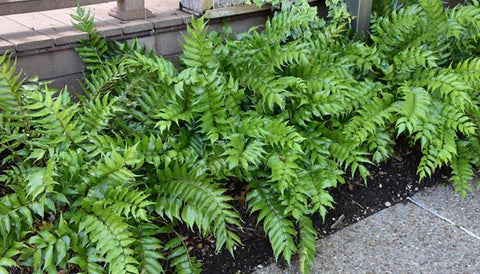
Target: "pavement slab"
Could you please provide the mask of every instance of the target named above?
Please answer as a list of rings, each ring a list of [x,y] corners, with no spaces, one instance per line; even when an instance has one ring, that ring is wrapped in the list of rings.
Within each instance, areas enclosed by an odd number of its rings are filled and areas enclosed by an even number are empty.
[[[480,273],[480,240],[464,232],[457,226],[451,224],[429,212],[410,202],[397,204],[379,212],[322,239],[317,242],[317,255],[314,262],[312,273]],[[414,199],[434,208],[440,214],[448,215],[461,225],[476,231],[480,226],[480,215],[478,211],[480,198],[480,193],[476,192],[462,200],[452,189],[439,186],[427,189],[415,195]],[[255,272],[256,274],[277,273],[297,273],[296,268],[286,269],[280,269],[277,265],[273,264]]]
[[[438,213],[454,222],[458,225],[462,226],[471,231],[477,235],[480,235],[480,190],[476,189],[474,192],[470,193],[463,199],[459,193],[455,194],[451,186],[440,186],[433,188],[428,188],[421,192],[416,194],[413,198],[429,208],[434,210]]]

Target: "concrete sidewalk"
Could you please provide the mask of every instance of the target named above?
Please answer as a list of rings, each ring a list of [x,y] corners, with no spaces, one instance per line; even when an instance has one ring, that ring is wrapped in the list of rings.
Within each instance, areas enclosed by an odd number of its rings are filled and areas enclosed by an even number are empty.
[[[464,200],[449,187],[437,186],[423,191],[414,195],[410,201],[392,206],[324,238],[320,239],[317,244],[318,251],[314,264],[312,273],[480,273],[480,191],[470,194]],[[295,269],[283,270],[273,264],[255,273],[296,273]]]

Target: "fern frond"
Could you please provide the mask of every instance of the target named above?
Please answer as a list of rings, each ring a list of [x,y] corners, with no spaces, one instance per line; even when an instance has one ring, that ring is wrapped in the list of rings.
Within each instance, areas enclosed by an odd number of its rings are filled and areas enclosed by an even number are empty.
[[[90,11],[85,11],[85,8],[78,6],[75,14],[70,15],[73,20],[73,27],[78,30],[87,33],[89,37],[88,39],[79,41],[83,45],[80,47],[76,47],[75,49],[79,54],[83,61],[86,65],[86,70],[92,71],[98,68],[102,65],[104,56],[108,50],[108,46],[104,38],[98,31],[94,25],[94,17],[90,15]]]
[[[415,85],[427,87],[428,90],[435,96],[442,98],[454,106],[454,107],[464,111],[473,105],[472,101],[468,93],[471,92],[468,84],[464,81],[455,73],[449,69],[432,69],[419,76],[414,82]]]
[[[177,220],[182,222],[186,224],[191,230],[196,226],[201,234],[205,237],[211,230],[211,224],[208,218],[203,217],[204,214],[202,210],[198,208],[194,205],[190,205],[190,204],[177,197],[167,197],[164,195],[160,195],[157,200],[156,207],[156,212],[162,217],[168,220],[173,221]]]
[[[101,188],[105,186],[121,186],[126,187],[132,184],[135,180],[136,175],[129,169],[129,166],[133,166],[141,161],[137,156],[136,146],[125,148],[123,155],[113,150],[110,153],[103,157],[103,161],[99,161],[96,166],[92,167],[91,172],[92,175],[87,183],[89,188],[97,186]],[[83,188],[81,184],[80,188]]]
[[[248,207],[251,212],[259,212],[256,223],[263,222],[263,227],[270,241],[276,259],[277,261],[280,255],[288,262],[290,262],[292,256],[297,250],[294,239],[297,233],[296,233],[293,222],[288,219],[284,214],[285,209],[279,202],[279,196],[271,190],[270,191],[265,183],[257,186],[253,186],[247,196]]]
[[[405,80],[408,80],[408,76],[417,68],[423,67],[426,68],[432,68],[437,67],[437,60],[439,59],[434,52],[427,49],[423,46],[416,47],[409,47],[402,51],[396,54],[393,59],[394,71],[395,77],[401,79],[405,76]]]
[[[447,10],[448,23],[447,36],[456,38],[456,43],[452,45],[454,50],[458,52],[456,57],[465,58],[470,58],[472,53],[478,52],[478,30],[480,30],[480,10],[477,5],[458,5],[453,8]]]
[[[357,111],[358,114],[351,119],[346,125],[344,131],[346,135],[359,142],[368,138],[368,136],[374,134],[378,126],[379,127],[384,127],[392,121],[394,109],[392,105],[393,101],[393,97],[386,94],[383,98],[374,98],[370,103],[365,105]]]
[[[292,95],[286,90],[290,83],[283,78],[278,78],[274,76],[265,75],[259,71],[252,71],[249,73],[242,73],[243,75],[239,77],[239,82],[246,87],[251,90],[254,94],[258,94],[260,100],[265,110],[273,110],[275,106],[284,109],[286,106],[286,99]]]
[[[225,94],[223,89],[224,79],[217,76],[217,71],[213,71],[210,75],[204,75],[204,79],[198,83],[198,87],[194,88],[195,95],[191,111],[201,117],[199,119],[201,127],[201,132],[205,133],[209,139],[213,142],[226,135],[228,121],[227,116],[227,112],[224,106]]]
[[[32,266],[35,272],[40,273],[43,271],[50,273],[56,273],[58,268],[62,269],[66,269],[68,254],[72,240],[68,235],[61,235],[56,231],[42,230],[36,235],[34,235],[28,238],[27,242],[29,246],[21,251],[22,253],[19,258],[20,261],[27,261],[33,257],[33,264],[29,266]]]
[[[378,164],[390,158],[393,153],[393,149],[394,141],[389,131],[379,128],[377,128],[375,134],[368,139],[367,143],[368,151],[372,154],[372,158],[375,163]]]
[[[211,224],[213,233],[216,239],[216,252],[219,252],[221,248],[225,245],[232,255],[234,246],[240,243],[239,237],[227,227],[232,226],[240,227],[239,221],[240,217],[234,210],[232,206],[228,203],[232,198],[228,196],[224,195],[224,189],[220,188],[219,184],[213,183],[211,179],[203,175],[198,174],[194,171],[188,172],[185,167],[176,166],[173,170],[164,170],[165,181],[160,184],[158,188],[158,192],[168,197],[178,197],[187,204],[197,206],[202,212],[202,216],[208,224]],[[160,208],[157,205],[157,210]]]
[[[154,74],[157,80],[162,82],[167,85],[171,85],[176,80],[176,76],[178,73],[176,69],[172,63],[158,56],[147,56],[138,51],[134,51],[132,56],[125,61],[125,63],[128,67],[132,67],[137,69],[141,73]]]
[[[3,114],[12,119],[14,114],[19,114],[24,112],[23,108],[22,99],[22,90],[21,88],[23,81],[21,77],[21,73],[16,73],[16,60],[12,61],[12,57],[8,53],[4,53],[4,54],[0,56],[0,109],[7,113]],[[26,118],[24,114],[22,117]]]
[[[271,169],[270,181],[275,182],[275,186],[282,195],[284,195],[286,190],[294,186],[298,173],[301,169],[296,161],[302,157],[298,154],[292,153],[287,153],[284,155],[274,154],[269,157],[267,161],[267,166]]]
[[[2,54],[4,55],[0,55],[0,154],[7,150],[7,152],[0,164],[2,166],[15,158],[19,161],[17,153],[22,153],[16,150],[24,146],[31,134],[30,130],[31,124],[30,119],[25,108],[25,90],[22,86],[23,80],[21,77],[21,72],[17,74],[16,60],[12,62],[12,56],[7,53]]]
[[[8,270],[12,267],[18,267],[18,263],[14,260],[16,255],[18,255],[24,247],[25,247],[23,243],[16,242],[11,245],[3,245],[0,247],[0,251],[2,255],[0,257],[0,273],[3,274],[8,274],[9,272]]]
[[[475,90],[474,83],[480,82],[480,58],[478,57],[473,57],[468,59],[467,59],[460,62],[455,65],[454,69],[455,73],[461,77],[462,79],[466,80],[466,83],[471,84],[471,89]]]
[[[177,233],[175,237],[165,244],[165,250],[169,250],[169,255],[166,260],[169,260],[169,264],[175,271],[175,273],[182,274],[197,274],[201,273],[201,265],[195,261],[195,257],[191,257],[188,249],[184,242],[184,237]]]
[[[369,153],[363,147],[359,147],[359,143],[352,140],[345,136],[345,135],[338,132],[330,133],[326,133],[324,128],[321,132],[326,136],[326,140],[320,141],[326,144],[330,154],[337,163],[344,166],[345,170],[350,166],[352,178],[357,170],[365,182],[370,173],[364,165],[367,164],[373,164],[367,157]]]
[[[305,139],[294,127],[288,124],[288,122],[278,119],[268,119],[262,127],[261,126],[262,131],[261,135],[266,143],[274,147],[279,147],[283,149],[289,149],[296,152],[302,152],[302,143]]]
[[[156,236],[159,232],[160,229],[157,225],[148,223],[141,223],[136,230],[136,235],[138,240],[138,244],[134,249],[139,265],[140,273],[155,274],[166,273],[160,261],[165,261],[166,257],[160,252],[165,249],[162,243]]]
[[[219,63],[214,53],[214,46],[212,42],[207,38],[207,31],[208,29],[204,17],[200,17],[200,18],[196,20],[194,18],[191,22],[191,26],[188,24],[187,29],[188,36],[184,36],[183,53],[184,54],[181,59],[184,64],[189,68],[195,68],[214,69],[218,67]]]
[[[307,6],[303,6],[296,9],[288,10],[284,10],[276,13],[272,19],[267,21],[265,25],[265,29],[263,35],[268,43],[273,43],[285,41],[296,31],[300,32],[303,30],[308,30],[308,23],[317,21],[317,14],[316,9]]]
[[[311,272],[311,268],[315,257],[316,249],[316,235],[317,233],[310,218],[305,216],[298,220],[300,231],[299,235],[300,241],[298,247],[299,259],[298,266],[300,270],[300,273],[307,274]]]
[[[122,81],[128,73],[125,62],[124,58],[113,58],[102,61],[102,65],[97,68],[88,75],[84,80],[85,84],[84,90],[89,97],[94,98],[99,94],[112,90],[120,94],[123,92],[123,88],[124,84]]]
[[[252,166],[258,167],[264,157],[265,151],[263,148],[265,144],[263,142],[256,140],[252,140],[251,142],[242,135],[241,134],[237,134],[230,136],[230,140],[228,144],[228,148],[224,153],[227,157],[226,161],[230,170],[240,166],[247,175],[249,171],[249,166],[254,165]]]
[[[33,228],[34,216],[32,209],[40,205],[37,203],[28,201],[26,195],[20,190],[17,192],[3,196],[0,200],[0,220],[3,224],[0,228],[0,233],[4,242],[14,240],[21,240],[23,236],[23,231]],[[40,210],[36,213],[43,215],[43,207],[40,207]]]
[[[371,27],[372,32],[370,37],[380,49],[388,55],[389,55],[399,49],[402,49],[409,45],[409,42],[414,39],[418,32],[417,25],[425,19],[422,15],[422,9],[420,5],[411,5],[399,10],[393,10],[389,16],[375,18]]]
[[[437,136],[429,143],[428,147],[424,147],[422,150],[423,155],[417,170],[417,175],[418,173],[421,180],[427,176],[431,176],[436,169],[444,164],[451,162],[454,157],[457,153],[457,149],[455,139],[456,134],[452,129],[444,128],[440,128]]]
[[[438,33],[443,32],[446,26],[446,17],[442,1],[440,0],[420,0],[419,3],[421,5],[427,16],[429,24],[435,25],[435,29]]]
[[[467,114],[462,111],[451,106],[445,106],[442,112],[443,117],[445,117],[445,124],[446,126],[462,133],[463,135],[468,136],[475,135],[477,131],[477,128],[473,120]]]
[[[29,104],[24,107],[29,111],[28,115],[31,120],[31,125],[35,127],[34,135],[43,136],[33,143],[41,148],[48,149],[49,146],[61,144],[78,146],[83,141],[87,138],[82,131],[82,125],[75,116],[78,111],[78,104],[72,102],[69,94],[62,90],[55,99],[54,92],[45,86],[44,89],[31,92],[28,96],[28,100]]]
[[[105,261],[108,265],[108,273],[138,273],[137,266],[138,262],[134,257],[134,252],[131,244],[135,242],[132,234],[129,230],[129,226],[122,217],[117,216],[112,212],[103,208],[98,208],[99,205],[94,204],[91,213],[82,212],[76,214],[82,218],[78,221],[79,231],[84,232],[88,237],[89,242],[95,245],[101,257],[105,256]]]
[[[93,246],[89,246],[88,236],[80,232],[78,239],[78,244],[71,247],[75,252],[75,254],[68,262],[77,265],[80,269],[82,274],[102,274],[108,272],[107,266],[105,263],[105,258],[100,255],[100,251]],[[81,211],[81,215],[85,212]]]
[[[48,160],[45,168],[34,167],[28,170],[28,174],[26,178],[27,182],[25,187],[27,191],[28,197],[33,200],[42,194],[52,193],[55,184],[59,184],[54,180],[55,171],[55,167],[56,163],[54,157]]]
[[[273,46],[271,45],[266,45],[265,50],[260,52],[259,61],[262,61],[271,66],[270,68],[264,68],[268,70],[274,71],[274,69],[281,69],[287,66],[300,63],[308,63],[307,58],[309,51],[304,43],[299,42],[292,42],[285,45],[280,46],[280,43]]]
[[[471,183],[475,175],[473,167],[470,162],[471,160],[471,156],[470,149],[467,142],[462,142],[457,145],[457,156],[453,158],[451,166],[453,175],[450,180],[453,182],[456,192],[460,192],[464,198],[468,192],[472,191]]]
[[[129,218],[131,216],[136,220],[141,220],[148,221],[149,219],[147,210],[147,206],[154,204],[153,202],[149,201],[149,198],[147,194],[131,188],[122,186],[116,187],[109,187],[106,191],[102,201],[113,213],[118,215],[122,215],[126,218]]]
[[[82,112],[82,119],[85,125],[85,129],[94,133],[100,132],[110,126],[113,118],[119,113],[124,110],[119,106],[117,102],[119,98],[109,96],[109,94],[105,94],[104,96],[96,96],[92,98],[87,102],[83,105],[84,109]]]
[[[398,102],[397,111],[402,116],[398,118],[396,122],[397,136],[406,131],[409,135],[413,135],[419,128],[427,118],[429,113],[429,108],[431,99],[429,93],[422,88],[412,88],[404,86],[404,87],[399,88],[399,92],[403,94],[403,101]]]

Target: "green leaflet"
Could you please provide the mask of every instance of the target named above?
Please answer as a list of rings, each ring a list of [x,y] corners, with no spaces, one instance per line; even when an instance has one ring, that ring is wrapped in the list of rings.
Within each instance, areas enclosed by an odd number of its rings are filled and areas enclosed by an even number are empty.
[[[88,34],[89,39],[81,41],[77,51],[85,64],[84,93],[73,100],[66,90],[57,91],[34,79],[23,82],[11,54],[0,56],[0,156],[0,180],[6,189],[0,200],[0,274],[16,264],[31,267],[37,272],[55,273],[73,265],[83,273],[200,273],[201,267],[190,254],[191,240],[178,233],[179,226],[215,240],[217,253],[225,248],[233,255],[241,241],[236,232],[242,229],[242,221],[234,206],[233,190],[246,195],[246,205],[262,224],[277,259],[291,260],[297,254],[301,272],[308,273],[315,254],[315,233],[311,219],[317,212],[323,219],[334,204],[330,189],[345,181],[345,175],[360,176],[368,183],[369,167],[391,158],[397,138],[405,138],[421,149],[422,157],[418,167],[419,178],[423,179],[445,165],[452,168],[452,181],[456,191],[466,195],[472,186],[471,181],[480,161],[480,63],[479,55],[480,8],[477,1],[443,10],[440,0],[402,1],[378,3],[372,21],[369,42],[348,39],[349,16],[342,0],[328,0],[328,21],[317,17],[317,11],[304,1],[259,1],[254,4],[272,3],[276,14],[266,22],[263,30],[254,29],[233,37],[227,27],[222,34],[209,30],[203,17],[188,26],[179,67],[146,49],[135,40],[130,44],[106,41],[96,29],[89,12],[80,7],[74,16],[74,27]]]
[[[298,250],[299,248],[299,268],[301,273],[310,273],[311,269],[311,265],[314,259],[316,251],[316,232],[313,226],[313,224],[310,218],[305,216],[299,220],[300,236],[300,240]]]
[[[251,211],[255,212],[259,211],[259,215],[257,218],[257,222],[263,222],[263,227],[269,238],[276,259],[277,261],[280,255],[281,255],[290,263],[291,256],[297,251],[294,240],[296,233],[293,222],[288,219],[284,212],[284,208],[278,201],[278,193],[267,189],[265,184],[259,184],[256,188],[249,192],[247,199]]]

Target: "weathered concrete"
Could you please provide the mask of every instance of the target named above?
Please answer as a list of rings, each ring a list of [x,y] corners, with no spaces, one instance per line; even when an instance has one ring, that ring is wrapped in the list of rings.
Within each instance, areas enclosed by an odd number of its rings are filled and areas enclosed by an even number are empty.
[[[18,68],[22,69],[25,77],[29,77],[38,76],[40,80],[49,79],[53,79],[55,78],[82,72],[83,63],[78,55],[73,48],[68,48],[61,50],[49,51],[36,54],[22,56],[18,58]]]
[[[0,2],[0,15],[6,15],[23,13],[41,11],[71,7],[75,7],[78,5],[87,5],[94,4],[111,1],[112,0],[60,0],[46,0],[38,1],[32,0],[34,1],[4,1]]]
[[[461,198],[460,194],[454,194],[451,187],[438,187],[427,189],[420,193],[414,196],[414,199],[421,202],[425,205],[458,224],[478,235],[480,235],[480,191],[477,190],[463,198]]]
[[[111,9],[108,14],[123,21],[133,20],[138,19],[145,19],[151,17],[155,17],[150,10],[145,8],[145,0],[117,0],[117,6]]]
[[[53,39],[54,44],[58,46],[67,44],[74,43],[81,39],[88,39],[88,34],[75,30],[71,24],[67,25],[62,22],[41,13],[25,13],[21,14],[18,14],[6,16],[4,17],[18,23],[30,29],[43,34]]]
[[[480,273],[480,240],[474,237],[423,209],[409,202],[405,204],[398,204],[390,208],[386,209],[318,241],[318,251],[313,268],[313,273]],[[422,201],[423,204],[433,208],[439,213],[448,216],[460,225],[468,228],[477,233],[480,226],[480,192],[475,193],[463,200],[449,188],[441,187],[435,187],[424,191],[414,196],[415,200]],[[283,270],[275,265],[271,265],[255,273],[296,273],[295,269]]]
[[[48,36],[38,32],[32,30],[5,17],[0,17],[0,39],[5,40],[14,45],[16,50],[19,51],[31,50],[31,49],[51,47],[55,44],[52,38]]]
[[[15,49],[15,46],[9,42],[2,39],[0,39],[0,54],[1,54],[7,51],[11,51]]]

